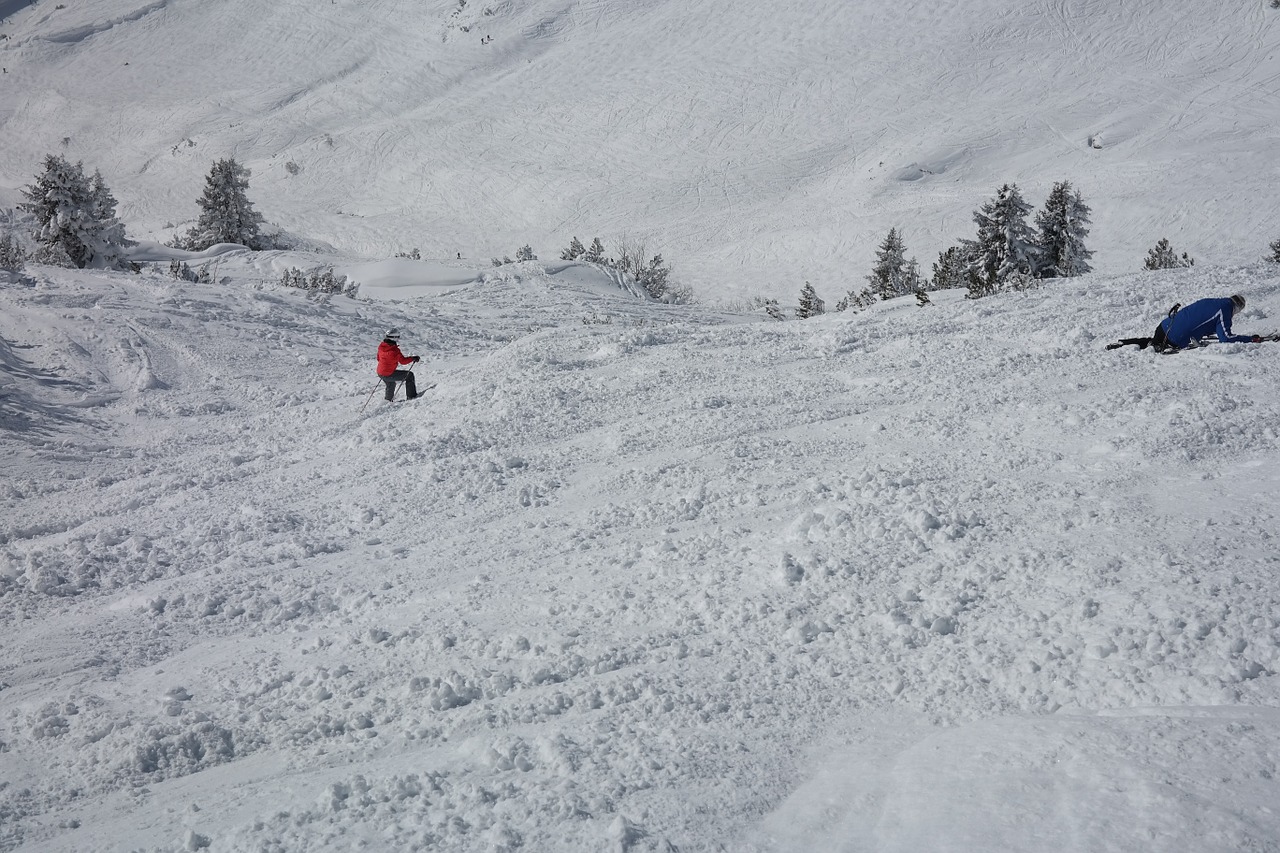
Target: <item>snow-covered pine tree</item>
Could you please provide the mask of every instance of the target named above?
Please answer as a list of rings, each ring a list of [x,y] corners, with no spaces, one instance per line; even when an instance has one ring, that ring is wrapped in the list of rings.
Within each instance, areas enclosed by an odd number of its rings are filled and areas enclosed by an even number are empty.
[[[1032,207],[1024,201],[1016,184],[1005,184],[998,191],[996,197],[974,213],[974,220],[978,227],[977,240],[972,243],[977,281],[971,283],[969,296],[974,298],[1009,289],[1017,283],[1025,282],[1040,267],[1039,251],[1034,234],[1026,221]]]
[[[107,267],[120,267],[124,262],[123,249],[135,244],[125,236],[125,227],[116,217],[117,201],[105,183],[100,171],[95,170],[90,186],[92,216],[99,223],[93,234],[94,242],[89,246],[96,262]]]
[[[1040,267],[1036,274],[1039,278],[1072,277],[1093,271],[1088,261],[1094,253],[1086,248],[1083,239],[1089,235],[1090,209],[1084,202],[1078,191],[1074,191],[1068,181],[1056,182],[1046,201],[1044,209],[1036,215],[1036,225],[1039,231],[1038,242],[1041,252]]]
[[[21,244],[16,237],[7,231],[0,235],[0,270],[11,272],[19,272],[25,267],[25,252]]]
[[[932,265],[932,288],[937,289],[950,289],[967,288],[970,283],[975,261],[966,246],[953,246],[943,251]]]
[[[799,301],[795,316],[799,319],[806,319],[825,314],[825,304],[818,296],[815,289],[810,282],[806,281],[800,293]]]
[[[575,235],[568,247],[562,251],[560,258],[564,260],[575,260],[581,257],[585,254],[586,250]]]
[[[914,256],[906,262],[904,269],[904,293],[914,294],[926,286],[927,282],[922,277],[920,273],[918,261]]]
[[[1152,270],[1187,268],[1194,265],[1194,261],[1185,252],[1179,257],[1166,238],[1161,238],[1154,247],[1150,249],[1144,264],[1145,269]]]
[[[870,286],[860,291],[850,290],[835,306],[835,311],[851,310],[855,313],[880,301],[880,297]]]
[[[876,263],[872,273],[867,278],[873,291],[882,299],[889,299],[907,292],[907,275],[904,243],[895,226],[890,231],[877,250]]]
[[[1271,260],[1277,263],[1280,263],[1280,239],[1278,239],[1270,244],[1270,248],[1273,254]]]
[[[605,251],[602,242],[599,237],[595,237],[590,247],[582,259],[591,263],[604,263],[605,259]]]
[[[249,169],[241,165],[232,157],[215,162],[206,178],[205,190],[199,202],[201,212],[197,222],[177,244],[182,248],[192,251],[201,251],[219,243],[235,243],[256,250],[267,248],[259,230],[264,218],[253,207],[246,194],[251,174]]]
[[[516,260],[521,262],[538,260],[530,245],[525,245],[518,250],[517,253]]]
[[[71,164],[62,156],[46,155],[43,171],[33,184],[21,190],[28,201],[18,207],[33,216],[36,225],[32,235],[39,246],[32,257],[36,262],[71,267],[114,267],[120,265],[123,248],[131,244],[124,235],[124,228],[115,218],[115,200],[97,173],[92,181],[85,176],[82,163]]]

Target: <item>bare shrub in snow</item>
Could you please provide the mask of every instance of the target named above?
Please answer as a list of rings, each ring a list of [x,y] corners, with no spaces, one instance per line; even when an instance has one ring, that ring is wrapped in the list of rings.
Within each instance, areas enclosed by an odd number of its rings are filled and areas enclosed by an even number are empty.
[[[170,262],[169,271],[170,276],[177,280],[195,283],[212,283],[212,277],[206,265],[196,270],[192,270],[188,264],[175,259]]]
[[[629,277],[651,298],[674,303],[689,302],[691,295],[686,288],[671,288],[670,280],[672,269],[664,260],[661,254],[656,254],[646,260],[648,249],[646,241],[638,239],[624,239],[621,245],[618,258],[608,262],[624,275]]]

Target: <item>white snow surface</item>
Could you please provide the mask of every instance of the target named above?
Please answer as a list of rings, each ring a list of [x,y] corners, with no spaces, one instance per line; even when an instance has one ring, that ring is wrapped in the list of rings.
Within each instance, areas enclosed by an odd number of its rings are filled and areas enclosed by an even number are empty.
[[[141,272],[0,272],[0,851],[881,851],[1280,851],[1280,345],[1219,344],[1166,357],[1105,343],[1150,332],[1172,303],[1242,292],[1250,300],[1236,331],[1280,330],[1280,266],[1258,263],[1275,229],[1280,13],[1258,2],[1039,0],[761,3],[750,0],[320,0],[0,0],[0,229],[50,151],[100,170],[119,201]],[[971,212],[1009,180],[1035,204],[1065,178],[1092,204],[1096,274],[973,302],[953,290],[787,324],[740,309],[747,296],[793,300],[806,279],[830,302],[864,283],[877,243],[896,225],[923,265],[972,229]],[[299,250],[178,252],[161,244],[190,224],[211,162],[229,155],[252,168],[250,198]],[[612,251],[627,236],[662,252],[702,305],[647,303],[599,267],[547,259],[598,234]],[[374,346],[392,325],[420,363],[421,400],[387,404],[373,372]],[[318,297],[277,285],[288,268],[330,268],[360,284],[358,297]],[[1199,259],[1190,271],[1135,272],[1160,236]],[[179,283],[166,273],[171,258],[209,271],[214,284]],[[491,267],[529,243],[542,261]]]
[[[1270,265],[1086,277],[974,302],[949,291],[800,322],[638,301],[590,266],[528,263],[499,268],[404,261],[326,260],[376,279],[383,299],[317,298],[276,285],[277,271],[308,256],[230,249],[217,255],[217,284],[175,282],[159,262],[136,274],[30,269],[0,289],[0,460],[0,848],[6,851],[273,850],[1200,851],[1280,850],[1280,553],[1280,345],[1225,344],[1163,356],[1102,344],[1144,332],[1175,300],[1240,291],[1250,299],[1237,331],[1273,329],[1280,312],[1280,270]],[[374,345],[387,325],[401,326],[426,396],[387,404],[372,371]]]
[[[1205,0],[814,0],[785,7],[758,0],[125,0],[7,2],[0,14],[0,208],[13,208],[50,151],[102,171],[132,236],[164,241],[191,224],[212,161],[232,155],[252,171],[250,197],[272,224],[347,253],[378,259],[417,247],[425,258],[502,258],[528,243],[541,258],[556,258],[572,237],[601,237],[612,254],[624,237],[645,240],[703,299],[731,301],[762,294],[792,302],[806,279],[832,304],[869,270],[877,244],[896,226],[927,273],[940,251],[975,233],[971,213],[1009,181],[1038,207],[1055,181],[1071,180],[1094,210],[1095,269],[1112,274],[1140,269],[1147,250],[1163,237],[1205,264],[1251,264],[1276,237],[1276,126],[1280,108],[1280,13],[1261,0],[1210,3]]]

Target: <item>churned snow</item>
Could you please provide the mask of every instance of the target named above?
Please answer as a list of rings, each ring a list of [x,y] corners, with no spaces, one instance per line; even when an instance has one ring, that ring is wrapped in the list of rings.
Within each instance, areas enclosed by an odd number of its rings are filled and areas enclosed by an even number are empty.
[[[495,270],[425,262],[416,285],[405,261],[361,265],[394,300],[317,299],[278,286],[267,271],[301,259],[275,252],[222,254],[217,285],[182,284],[150,265],[139,275],[38,269],[0,291],[5,469],[0,536],[0,813],[6,850],[530,849],[535,850],[1272,850],[1280,841],[1275,775],[1280,746],[1280,563],[1275,540],[1280,491],[1280,346],[1229,344],[1171,355],[1101,348],[1188,295],[1245,291],[1251,300],[1237,329],[1274,328],[1280,285],[1274,265],[1084,278],[973,302],[942,291],[923,309],[910,298],[803,322],[640,302],[588,266],[523,264]],[[386,404],[372,370],[374,344],[393,323],[434,388],[418,401]]]
[[[612,2],[0,0],[0,229],[50,151],[101,170],[135,239],[138,274],[42,268],[0,275],[0,851],[920,851],[1280,850],[1280,345],[1219,344],[1166,357],[1105,343],[1150,332],[1172,303],[1242,292],[1249,300],[1236,332],[1280,331],[1280,267],[1257,261],[1276,234],[1277,15],[1261,3],[1047,1],[927,3]],[[1064,178],[1093,206],[1097,274],[973,302],[950,290],[800,322],[777,323],[744,307],[757,294],[792,302],[807,279],[829,303],[863,284],[877,243],[895,226],[924,265],[972,228],[971,211],[1011,180],[1036,204]],[[160,245],[191,222],[208,166],[229,155],[252,168],[250,199],[306,251],[172,250]],[[646,303],[601,268],[553,259],[571,238],[647,239],[704,302],[690,307]],[[417,366],[423,400],[386,404],[372,368],[378,338],[394,325]],[[329,268],[361,284],[357,297],[315,297],[277,284],[288,268]],[[1190,271],[1134,272],[1159,237],[1199,259]],[[206,269],[213,284],[178,282],[166,273],[172,258]],[[528,243],[543,260],[492,267]]]

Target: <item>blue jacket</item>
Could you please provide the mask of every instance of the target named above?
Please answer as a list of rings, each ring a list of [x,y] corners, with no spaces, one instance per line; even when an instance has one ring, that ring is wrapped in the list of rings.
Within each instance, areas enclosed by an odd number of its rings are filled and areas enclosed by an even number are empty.
[[[1199,300],[1181,308],[1175,315],[1162,321],[1160,327],[1165,333],[1168,343],[1175,347],[1182,348],[1188,346],[1192,341],[1215,334],[1220,342],[1252,342],[1252,336],[1232,334],[1231,325],[1234,306],[1230,298],[1215,299],[1209,298]]]

